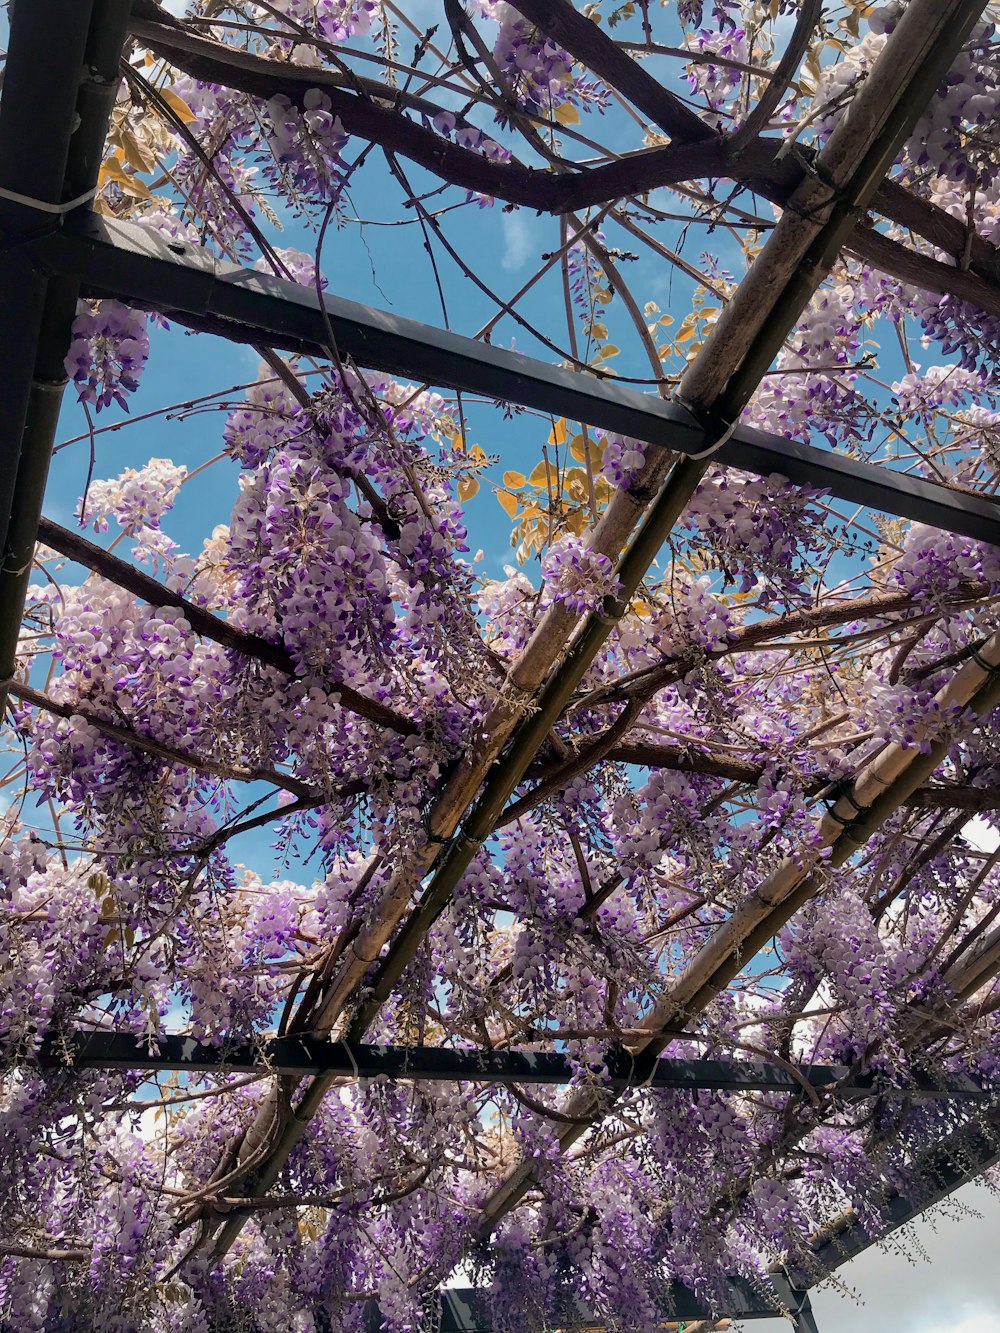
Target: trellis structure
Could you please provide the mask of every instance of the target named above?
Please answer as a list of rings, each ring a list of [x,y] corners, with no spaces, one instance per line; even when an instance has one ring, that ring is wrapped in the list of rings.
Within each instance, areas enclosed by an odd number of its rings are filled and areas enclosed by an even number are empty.
[[[0,112],[0,459],[0,532],[7,557],[0,582],[0,689],[32,704],[43,697],[17,674],[15,650],[35,539],[156,604],[181,608],[195,630],[249,655],[284,666],[281,649],[233,628],[105,551],[39,517],[77,297],[122,299],[212,335],[293,352],[348,357],[359,365],[558,414],[637,438],[652,446],[639,481],[616,495],[593,535],[594,546],[617,556],[620,590],[581,623],[558,606],[548,612],[495,702],[482,748],[460,761],[430,800],[428,845],[389,882],[369,919],[303,1006],[295,1035],[221,1050],[173,1037],[152,1050],[122,1034],[53,1039],[41,1049],[41,1067],[272,1071],[295,1110],[266,1100],[246,1141],[264,1149],[242,1175],[244,1196],[264,1197],[335,1080],[378,1076],[509,1084],[569,1082],[573,1067],[561,1053],[366,1046],[365,1037],[476,852],[503,822],[512,795],[658,552],[711,460],[766,477],[776,472],[845,500],[1000,546],[1000,504],[993,499],[740,426],[739,415],[795,321],[845,244],[872,253],[884,242],[864,222],[898,150],[984,9],[976,0],[913,0],[845,120],[803,174],[762,158],[752,181],[786,207],[774,233],[669,401],[328,296],[323,298],[291,282],[213,260],[191,246],[89,212],[124,45],[130,35],[195,77],[211,77],[212,44],[146,0],[19,0],[14,13]],[[609,1086],[751,1089],[800,1095],[804,1087],[844,1097],[955,1098],[987,1103],[981,1118],[928,1153],[920,1198],[889,1197],[881,1213],[886,1231],[902,1224],[1000,1158],[992,1089],[969,1079],[926,1075],[896,1090],[851,1067],[788,1067],[658,1059],[665,1047],[816,889],[808,870],[791,858],[769,877],[754,903],[739,907],[674,983],[646,1024],[653,1034],[608,1049]],[[835,865],[844,863],[902,801],[935,803],[931,777],[947,748],[939,741],[924,754],[891,745],[830,792],[820,832]],[[770,1293],[733,1278],[727,1308],[710,1307],[677,1282],[665,1295],[664,1318],[791,1316],[802,1333],[815,1328],[806,1293],[816,1281],[878,1237],[849,1216],[815,1238],[811,1271],[775,1272]],[[678,154],[693,132],[726,170],[728,145],[706,146],[700,120],[692,125],[639,65],[616,63],[572,8],[523,2],[517,7],[573,49],[581,41],[593,66],[671,134]],[[1000,699],[1000,643],[994,634],[954,674],[949,696],[983,717]],[[227,71],[235,86],[259,96],[305,94],[316,78],[248,56]],[[444,1292],[441,1330],[485,1333],[491,1325],[488,1304],[475,1292]],[[533,1177],[529,1161],[513,1167],[483,1204],[483,1237],[522,1198]],[[559,1136],[565,1149],[611,1109],[607,1090],[575,1093]],[[247,1207],[201,1218],[202,1247],[224,1256],[251,1212]],[[389,132],[384,106],[343,90],[345,125],[373,138]],[[406,728],[393,708],[344,689],[343,704],[377,723]],[[581,174],[559,187],[576,206],[610,188]],[[966,992],[986,974],[998,947],[991,937],[962,977]],[[141,746],[154,744],[96,717],[98,731]],[[564,1311],[566,1328],[598,1323],[581,1303]],[[656,159],[653,184],[687,168]],[[36,83],[43,66],[50,96],[40,103]],[[185,761],[162,744],[151,752]]]

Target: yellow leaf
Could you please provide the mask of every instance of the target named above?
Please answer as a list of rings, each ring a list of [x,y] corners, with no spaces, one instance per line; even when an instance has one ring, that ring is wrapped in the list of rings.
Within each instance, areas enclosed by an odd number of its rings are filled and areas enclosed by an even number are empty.
[[[161,95],[177,116],[183,123],[188,124],[196,120],[197,116],[183,99],[171,89],[161,89]]]
[[[486,458],[485,451],[478,444],[473,446],[470,452],[471,457],[477,460],[481,460]]]
[[[106,184],[108,180],[113,180],[126,192],[142,198],[150,198],[150,192],[147,186],[139,179],[125,172],[120,158],[116,155],[111,155],[102,165],[99,178],[99,184]]]
[[[517,470],[509,470],[504,473],[503,479],[505,486],[516,488],[523,486],[526,482],[525,476]]]
[[[528,483],[537,488],[543,487],[547,485],[550,476],[555,478],[557,474],[555,467],[542,460],[533,470],[528,479]]]
[[[605,344],[600,353],[601,359],[608,359],[620,354],[620,348],[612,344]]]
[[[465,476],[459,479],[457,489],[459,500],[464,503],[476,495],[480,488],[480,482],[474,477]]]
[[[571,443],[571,453],[575,460],[581,463],[599,466],[602,460],[607,441],[604,436],[591,436],[586,438],[581,434],[575,437]]]
[[[567,437],[567,426],[565,418],[560,418],[554,424],[548,440],[549,445],[562,445],[565,441]]]
[[[103,184],[112,179],[116,179],[123,174],[121,159],[117,153],[109,155],[102,163],[99,174],[99,182]]]
[[[137,170],[144,172],[151,172],[156,165],[156,157],[149,149],[142,145],[133,133],[128,128],[123,128],[120,135],[121,143],[126,161]]]
[[[567,102],[560,105],[555,111],[555,119],[561,124],[565,126],[573,125],[580,122],[580,116],[578,110],[570,103]]]
[[[500,504],[511,519],[515,516],[518,506],[518,501],[517,497],[507,490],[501,490],[496,494]]]

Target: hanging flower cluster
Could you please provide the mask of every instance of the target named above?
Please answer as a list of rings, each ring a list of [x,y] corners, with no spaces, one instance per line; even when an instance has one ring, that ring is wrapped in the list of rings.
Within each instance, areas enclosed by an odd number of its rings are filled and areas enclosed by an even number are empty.
[[[128,410],[128,397],[138,389],[140,376],[150,354],[146,315],[115,300],[104,299],[98,302],[82,303],[73,325],[73,338],[66,360],[66,371],[77,387],[79,401],[93,405],[98,412],[114,403]]]
[[[610,558],[591,549],[580,539],[569,534],[552,544],[543,562],[542,573],[553,599],[579,614],[596,609],[604,598],[617,594],[618,584]]]

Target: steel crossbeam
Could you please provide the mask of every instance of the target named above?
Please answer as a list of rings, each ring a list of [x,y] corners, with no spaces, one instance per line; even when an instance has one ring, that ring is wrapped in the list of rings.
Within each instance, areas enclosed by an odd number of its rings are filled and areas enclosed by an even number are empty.
[[[48,1038],[42,1044],[38,1059],[43,1068],[167,1070],[194,1073],[268,1073],[297,1076],[322,1074],[367,1079],[378,1078],[505,1084],[565,1085],[572,1081],[576,1071],[567,1056],[557,1051],[483,1050],[376,1045],[329,1041],[303,1036],[211,1045],[179,1034],[160,1037],[155,1044],[129,1033],[98,1032]],[[840,1065],[781,1066],[755,1062],[640,1056],[634,1057],[620,1045],[606,1050],[604,1084],[617,1090],[639,1085],[664,1090],[714,1089],[725,1092],[797,1093],[828,1090],[841,1099],[854,1100],[883,1096],[920,1100],[990,1100],[994,1090],[960,1074],[940,1078],[916,1072],[904,1086],[891,1086]]]
[[[715,456],[718,462],[763,476],[780,474],[795,484],[825,491],[840,499],[975,539],[1000,544],[1000,504],[996,500],[740,425],[727,437],[728,423],[699,420],[678,402],[635,390],[610,379],[570,370],[325,293],[322,311],[316,291],[282,279],[215,259],[203,250],[132,224],[86,215],[27,247],[35,262],[77,280],[92,295],[115,297],[169,313],[177,322],[236,341],[267,344],[284,350],[328,356],[333,341],[339,353],[361,366],[566,417],[689,455],[701,454],[721,440]]]
[[[877,1209],[880,1227],[873,1236],[853,1211],[823,1229],[810,1243],[811,1259],[809,1265],[797,1264],[793,1276],[804,1287],[812,1285],[894,1231],[916,1219],[925,1211],[1000,1162],[1000,1109],[993,1107],[987,1114],[948,1137],[921,1155],[914,1166],[912,1183],[905,1194],[892,1190]]]

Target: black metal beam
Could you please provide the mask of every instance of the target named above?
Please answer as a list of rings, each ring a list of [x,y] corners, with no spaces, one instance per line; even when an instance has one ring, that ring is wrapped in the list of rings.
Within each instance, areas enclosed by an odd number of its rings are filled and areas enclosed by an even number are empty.
[[[113,296],[170,313],[181,323],[237,341],[263,342],[292,351],[328,355],[331,329],[340,353],[367,367],[563,416],[683,453],[697,454],[712,446],[724,427],[701,423],[681,405],[605,379],[556,366],[334,296],[324,295],[325,318],[314,291],[275,277],[216,260],[201,249],[169,240],[136,225],[90,216],[37,243],[33,250],[38,262],[76,278],[95,294]],[[826,490],[837,498],[979,540],[1000,544],[1000,504],[990,498],[961,492],[884,466],[870,464],[740,425],[715,454],[719,462],[764,476],[780,473],[794,483]]]
[[[146,1040],[127,1033],[99,1032],[47,1039],[40,1048],[39,1063],[45,1068],[90,1068],[244,1073],[255,1072],[302,1076],[329,1074],[363,1078],[387,1077],[431,1081],[565,1085],[575,1076],[567,1056],[555,1051],[495,1050],[458,1050],[442,1047],[409,1047],[338,1043],[306,1037],[282,1037],[214,1046],[178,1034],[161,1037],[154,1052]],[[727,1092],[801,1093],[806,1089],[833,1090],[838,1097],[854,1100],[886,1095],[918,1100],[939,1099],[986,1100],[995,1094],[987,1087],[959,1074],[942,1079],[915,1072],[905,1087],[886,1087],[843,1066],[820,1065],[802,1066],[794,1072],[776,1065],[707,1059],[635,1058],[619,1046],[605,1052],[610,1086],[619,1089],[635,1086],[680,1090],[714,1089]]]
[[[16,6],[11,27],[10,50],[0,110],[0,182],[5,196],[0,203],[0,564],[0,716],[6,708],[7,686],[17,672],[17,647],[26,592],[33,573],[32,558],[66,376],[65,361],[81,287],[74,275],[55,271],[48,278],[29,252],[33,239],[59,226],[63,209],[76,210],[96,191],[107,128],[119,85],[119,64],[126,35],[131,0],[31,0]],[[39,77],[49,80],[42,96]]]
[[[741,1320],[776,1319],[787,1309],[798,1333],[816,1333],[817,1326],[808,1295],[809,1290],[824,1281],[830,1273],[916,1218],[937,1203],[1000,1162],[1000,1108],[993,1108],[978,1121],[963,1127],[922,1154],[913,1165],[913,1183],[907,1196],[892,1190],[878,1209],[880,1225],[870,1233],[851,1210],[827,1226],[809,1243],[810,1259],[774,1268],[769,1275],[770,1291],[735,1276],[727,1280],[725,1293],[711,1309],[684,1285],[673,1283],[663,1306],[663,1321],[730,1317]],[[441,1292],[442,1333],[491,1333],[493,1326],[487,1292],[465,1289]],[[577,1330],[602,1326],[600,1320],[571,1296],[561,1326]],[[382,1326],[375,1306],[369,1310],[369,1333],[374,1333]]]
[[[715,1309],[679,1281],[672,1282],[661,1307],[664,1326],[681,1322],[728,1318],[742,1321],[785,1320],[790,1313],[796,1333],[818,1333],[807,1292],[792,1286],[781,1272],[770,1275],[770,1291],[737,1275],[726,1279],[725,1291]],[[439,1333],[492,1333],[494,1326],[490,1297],[486,1290],[472,1288],[454,1288],[441,1291],[439,1297]],[[552,1316],[560,1329],[605,1329],[606,1320],[595,1314],[574,1294],[567,1293],[560,1309]],[[366,1308],[366,1333],[381,1333],[383,1322],[377,1304],[373,1302]]]

